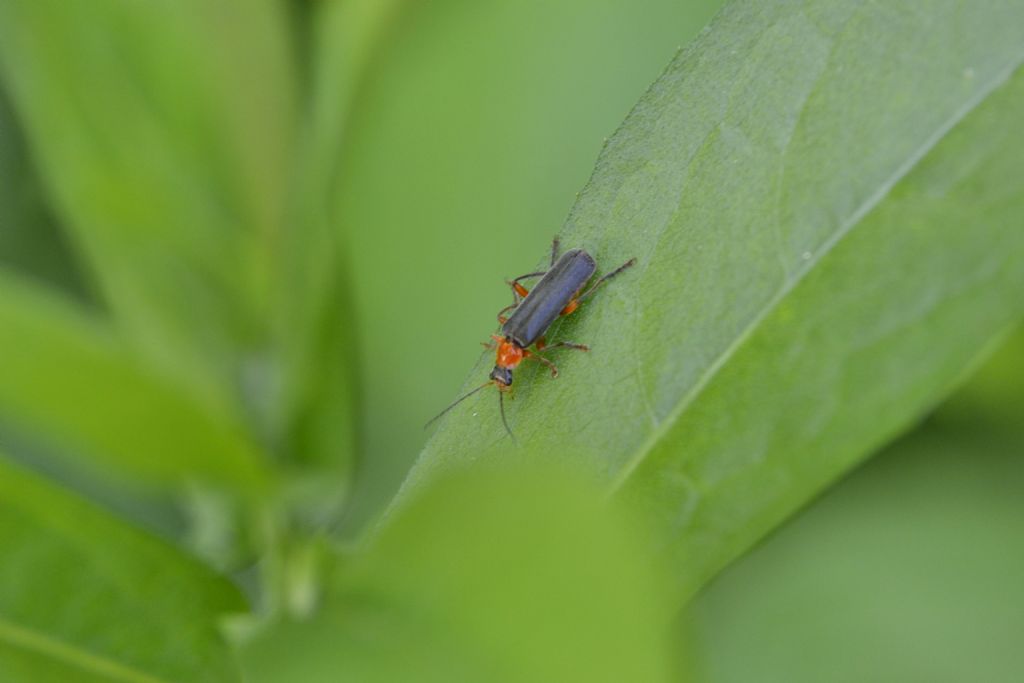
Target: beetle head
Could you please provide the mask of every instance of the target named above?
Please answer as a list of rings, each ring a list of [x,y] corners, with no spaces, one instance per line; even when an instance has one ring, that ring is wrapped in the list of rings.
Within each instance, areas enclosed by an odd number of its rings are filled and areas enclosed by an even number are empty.
[[[513,374],[511,368],[496,365],[490,373],[489,378],[499,384],[499,389],[503,387],[507,387],[511,385],[513,381]]]

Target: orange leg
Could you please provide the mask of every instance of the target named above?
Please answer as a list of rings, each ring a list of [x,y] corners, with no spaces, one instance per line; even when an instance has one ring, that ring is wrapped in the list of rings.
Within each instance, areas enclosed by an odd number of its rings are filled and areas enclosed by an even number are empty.
[[[546,274],[547,271],[539,271],[520,276],[512,280],[506,280],[506,283],[513,289],[514,304],[518,304],[522,298],[524,298],[528,295],[529,291],[526,287],[519,283],[521,282],[519,281],[533,277],[540,277]]]
[[[506,283],[513,289],[514,297],[514,303],[517,305],[521,299],[526,297],[529,292],[519,281],[533,277],[540,277],[546,274],[548,271],[538,271],[520,276],[512,280],[507,280]],[[556,236],[552,240],[551,255],[551,265],[553,266],[557,260],[560,249],[560,239]]]
[[[491,341],[485,342],[480,342],[482,346],[490,350],[494,350],[497,346],[497,345],[503,341],[502,337],[492,334],[490,337]]]
[[[506,283],[513,289],[514,295],[520,298],[524,298],[528,295],[529,291],[528,289],[517,281],[513,280]]]
[[[507,321],[507,317],[504,314],[514,309],[518,306],[518,302],[504,308],[498,312],[497,317],[498,323],[502,325]]]

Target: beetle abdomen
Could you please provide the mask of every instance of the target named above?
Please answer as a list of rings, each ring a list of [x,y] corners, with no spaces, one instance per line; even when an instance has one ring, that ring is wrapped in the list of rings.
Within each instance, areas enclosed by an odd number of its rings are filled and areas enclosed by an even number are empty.
[[[582,249],[567,250],[534,287],[514,311],[501,328],[502,334],[512,339],[523,348],[529,346],[542,336],[565,307],[583,287],[596,271],[596,264],[593,258]]]

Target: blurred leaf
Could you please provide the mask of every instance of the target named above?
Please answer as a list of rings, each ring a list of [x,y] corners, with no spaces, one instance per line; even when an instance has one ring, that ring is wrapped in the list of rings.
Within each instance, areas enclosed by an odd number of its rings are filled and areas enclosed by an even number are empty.
[[[8,0],[0,4],[0,71],[27,131],[32,149],[64,222],[69,226],[120,325],[154,359],[212,393],[266,374],[262,358],[272,242],[280,228],[291,165],[293,93],[280,6],[272,0],[209,2],[126,2],[122,0]]]
[[[313,64],[313,80],[309,115],[310,136],[317,141],[310,152],[315,158],[313,165],[318,179],[322,182],[332,181],[339,161],[338,154],[356,93],[387,30],[397,14],[404,0],[324,0],[315,6],[314,23],[315,31],[313,43],[316,58]]]
[[[110,474],[135,476],[160,485],[195,478],[231,484],[235,490],[245,491],[266,482],[265,461],[226,408],[197,400],[175,380],[153,373],[117,337],[70,305],[10,275],[0,272],[0,357],[4,360],[0,387],[0,411],[13,422],[24,426],[76,453],[109,466]]]
[[[82,295],[85,288],[75,259],[65,242],[65,238],[46,204],[35,171],[30,162],[24,140],[5,94],[0,89],[0,264],[17,269],[63,288],[67,292]]]
[[[494,324],[494,313],[510,299],[501,278],[527,272],[535,257],[544,252],[590,172],[601,140],[610,134],[682,42],[695,35],[719,7],[720,0],[419,0],[404,4],[358,92],[341,164],[337,205],[351,256],[352,289],[360,324],[356,330],[359,354],[362,463],[356,508],[348,521],[354,530],[387,502],[425,440],[424,422],[450,400]]]
[[[1018,123],[1024,115],[1024,8],[999,3],[863,4],[821,0],[800,5],[735,2],[669,67],[610,141],[565,230],[564,243],[589,249],[606,271],[634,255],[640,262],[553,333],[555,337],[593,345],[590,355],[560,353],[561,379],[552,381],[536,368],[521,371],[509,417],[524,451],[588,464],[615,494],[633,499],[645,510],[674,565],[679,598],[687,594],[840,474],[903,429],[946,394],[982,352],[1022,314],[1024,278],[1024,131]],[[493,393],[480,393],[444,422],[407,481],[405,491],[415,491],[436,472],[472,460],[511,457],[513,445],[503,434]],[[480,382],[491,359],[483,357],[467,386]]]
[[[693,602],[693,622],[707,683],[795,683],[883,681],[928,681],[932,683],[1016,680],[1024,666],[1021,636],[1024,631],[1024,506],[1024,428],[1011,432],[962,428],[950,429],[932,425],[880,455],[724,573]]]
[[[975,426],[983,422],[996,429],[1017,428],[1024,430],[1024,412],[1021,405],[1024,400],[1024,327],[1012,334],[965,387],[939,409],[936,419],[950,424]]]
[[[356,428],[354,315],[341,237],[343,231],[331,199],[336,187],[339,161],[344,151],[344,134],[355,93],[373,50],[396,8],[399,0],[329,0],[312,7],[312,82],[302,135],[301,181],[296,186],[293,227],[285,233],[282,248],[283,275],[278,286],[278,305],[286,381],[282,414],[293,458],[330,465],[346,475],[352,466]]]
[[[454,476],[428,491],[404,512],[364,555],[338,560],[322,610],[308,622],[281,624],[250,645],[243,660],[253,683],[340,681],[530,682],[667,681],[668,656],[665,639],[666,611],[658,599],[665,581],[620,510],[607,506],[598,488],[582,485],[565,472],[540,464],[531,468],[511,467]]]
[[[6,682],[41,683],[51,681],[132,681],[152,683],[163,681],[240,681],[229,650],[217,631],[216,620],[226,612],[244,609],[244,603],[235,587],[172,548],[116,520],[100,510],[0,460],[0,619],[0,678]]]

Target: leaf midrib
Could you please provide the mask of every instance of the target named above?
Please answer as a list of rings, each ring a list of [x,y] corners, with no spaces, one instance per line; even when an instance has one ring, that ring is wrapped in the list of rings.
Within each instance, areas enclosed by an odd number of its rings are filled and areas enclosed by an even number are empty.
[[[6,643],[15,648],[43,655],[81,670],[127,683],[174,683],[168,679],[159,678],[112,660],[100,656],[33,630],[21,627],[0,617],[0,643]]]
[[[1024,52],[1013,59],[959,108],[941,125],[861,203],[828,239],[781,286],[735,338],[712,362],[674,408],[654,429],[640,447],[626,462],[609,488],[608,497],[612,496],[621,489],[657,444],[672,428],[686,410],[710,384],[718,373],[753,335],[762,323],[786,298],[813,268],[877,206],[901,180],[909,174],[956,126],[992,94],[1009,80],[1024,62]]]

